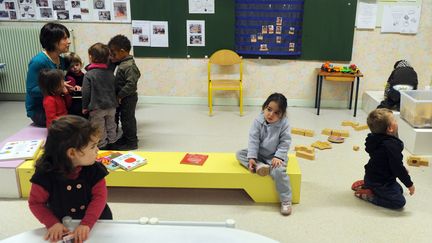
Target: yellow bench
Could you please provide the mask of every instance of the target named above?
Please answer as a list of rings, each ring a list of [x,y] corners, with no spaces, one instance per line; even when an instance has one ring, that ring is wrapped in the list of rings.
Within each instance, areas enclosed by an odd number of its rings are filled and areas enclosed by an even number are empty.
[[[137,151],[136,153],[147,159],[147,164],[129,172],[119,169],[111,172],[106,178],[108,186],[129,187],[151,187],[174,188],[199,188],[244,189],[255,202],[267,203],[280,202],[277,194],[274,183],[271,177],[262,177],[251,173],[236,160],[234,153],[204,153],[209,155],[203,166],[189,165],[180,163],[185,154],[184,152],[151,152]],[[297,160],[294,154],[290,154],[287,173],[290,177],[292,189],[292,199],[293,203],[300,203],[301,172]],[[29,180],[34,172],[34,161],[30,160],[22,164],[18,169],[22,197],[28,197],[30,188],[30,184]]]

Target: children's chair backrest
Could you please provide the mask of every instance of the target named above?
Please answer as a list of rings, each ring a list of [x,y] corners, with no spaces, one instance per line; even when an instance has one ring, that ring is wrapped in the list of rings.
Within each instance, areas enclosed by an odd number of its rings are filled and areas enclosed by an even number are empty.
[[[219,50],[212,54],[209,60],[209,63],[213,64],[222,65],[229,65],[238,64],[242,62],[242,60],[240,56],[236,53],[233,51],[226,49],[221,49],[223,50]]]

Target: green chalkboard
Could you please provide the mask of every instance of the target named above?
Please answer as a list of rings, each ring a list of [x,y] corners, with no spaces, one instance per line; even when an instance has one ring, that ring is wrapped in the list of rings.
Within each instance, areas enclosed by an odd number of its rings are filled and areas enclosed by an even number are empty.
[[[192,57],[202,57],[211,55],[216,50],[225,48],[235,50],[235,0],[215,0],[215,14],[189,14],[188,7],[188,0],[131,0],[131,20],[168,21],[169,35],[169,48],[153,47],[134,47],[134,55],[138,57],[163,57],[186,58],[188,54]],[[351,61],[357,0],[304,0],[304,13],[302,31],[302,53],[299,59],[310,60]],[[205,20],[206,46],[202,47],[188,47],[186,43],[186,20]]]
[[[305,0],[303,24],[302,43],[302,50],[301,59],[308,60],[351,61],[355,20],[357,0]]]
[[[200,57],[209,56],[218,49],[234,49],[234,37],[235,19],[234,14],[235,4],[235,0],[215,0],[215,14],[189,14],[188,4],[188,0],[131,0],[131,16],[133,20],[168,21],[169,39],[169,48],[155,47],[134,47],[134,55],[137,57],[162,57],[185,58],[189,55],[191,57]],[[205,46],[201,47],[196,46],[192,47],[186,45],[186,20],[205,20]]]

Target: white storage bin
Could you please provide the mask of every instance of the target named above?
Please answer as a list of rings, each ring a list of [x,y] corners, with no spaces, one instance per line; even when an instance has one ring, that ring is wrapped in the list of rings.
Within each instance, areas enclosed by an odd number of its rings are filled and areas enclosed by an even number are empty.
[[[408,91],[400,91],[401,95],[400,116],[412,126],[416,128],[423,128],[432,127],[432,90],[410,90]]]

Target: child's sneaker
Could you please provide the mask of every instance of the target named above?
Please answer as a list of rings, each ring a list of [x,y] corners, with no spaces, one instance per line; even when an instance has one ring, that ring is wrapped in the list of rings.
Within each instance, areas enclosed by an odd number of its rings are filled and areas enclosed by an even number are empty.
[[[282,215],[287,216],[291,214],[292,212],[292,206],[291,202],[281,202],[281,207],[280,211]]]
[[[373,190],[367,189],[357,189],[359,190],[355,191],[354,195],[359,198],[367,201],[371,201],[373,199],[374,195],[372,191]]]
[[[268,164],[262,163],[258,163],[256,167],[256,173],[261,176],[265,176],[269,175],[270,171],[270,166]]]
[[[364,180],[358,180],[356,181],[352,184],[351,189],[354,191],[358,191],[356,190],[362,189],[362,188],[364,184]]]

